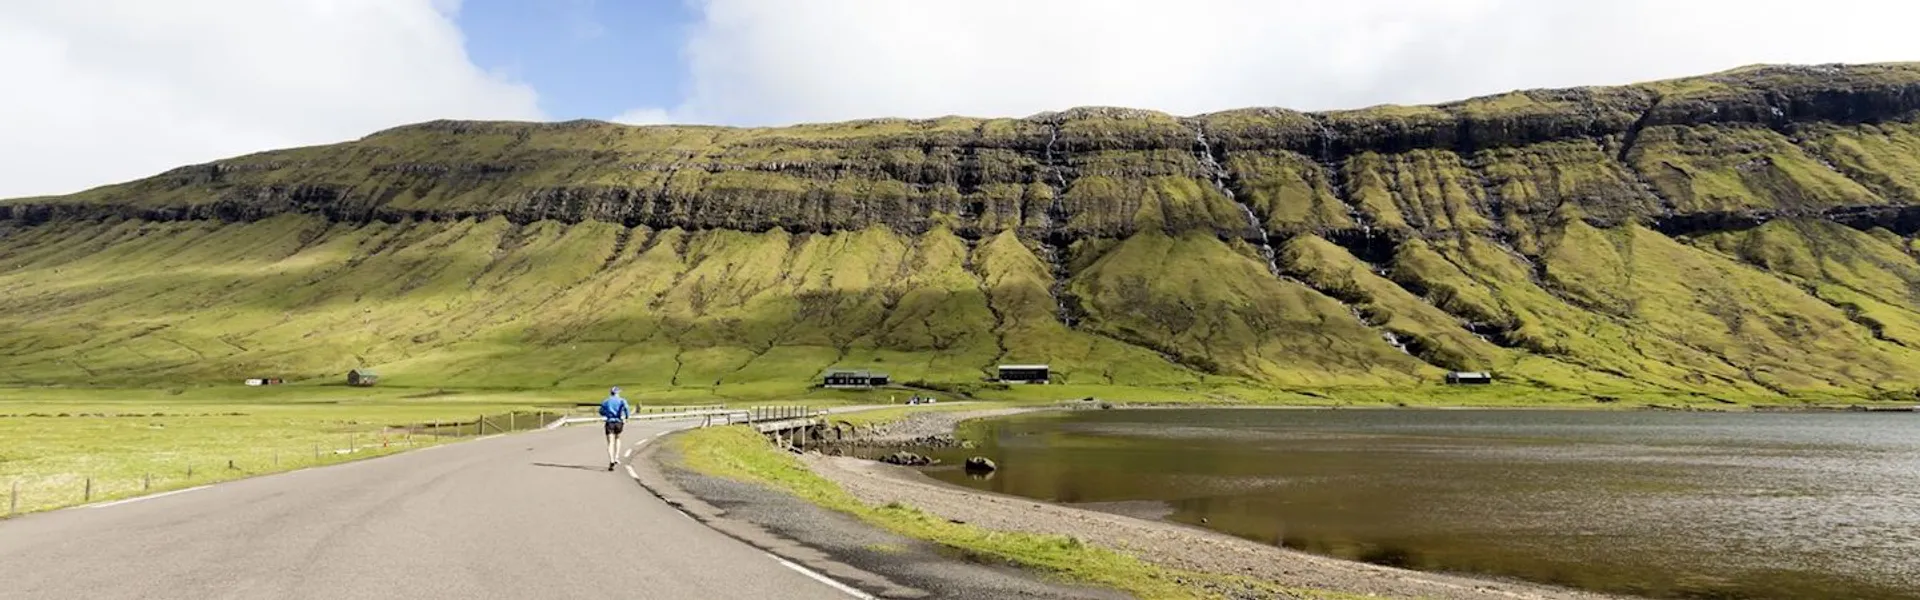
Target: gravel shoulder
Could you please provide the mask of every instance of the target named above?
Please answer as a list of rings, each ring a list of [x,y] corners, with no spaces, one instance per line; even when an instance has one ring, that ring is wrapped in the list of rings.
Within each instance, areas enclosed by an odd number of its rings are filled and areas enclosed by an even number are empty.
[[[1450,599],[1596,599],[1610,596],[1516,582],[1410,571],[1314,555],[1263,544],[1204,529],[1152,519],[1151,507],[1113,507],[1113,512],[1089,510],[974,490],[934,480],[915,470],[857,458],[808,454],[802,460],[813,472],[831,480],[867,504],[897,503],[913,506],[938,516],[993,530],[1063,535],[1126,552],[1167,568],[1252,577],[1288,586],[1351,594]],[[884,434],[905,441],[932,435],[952,435],[954,425],[965,420],[1005,415],[1034,409],[1012,409],[972,412],[918,413],[888,429]]]

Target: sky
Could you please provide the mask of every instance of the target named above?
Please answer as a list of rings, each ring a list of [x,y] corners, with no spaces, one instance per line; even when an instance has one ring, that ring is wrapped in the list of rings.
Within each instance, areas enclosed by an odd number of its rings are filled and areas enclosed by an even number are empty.
[[[1625,83],[1706,73],[1749,64],[1920,61],[1920,36],[1909,35],[1920,3],[1900,0],[1193,0],[140,0],[0,0],[0,166],[0,198],[67,193],[156,174],[170,168],[271,149],[348,141],[396,125],[441,118],[773,125],[887,116],[1019,116],[1083,105],[1131,106],[1185,115],[1252,105],[1309,110],[1438,102],[1520,89]]]

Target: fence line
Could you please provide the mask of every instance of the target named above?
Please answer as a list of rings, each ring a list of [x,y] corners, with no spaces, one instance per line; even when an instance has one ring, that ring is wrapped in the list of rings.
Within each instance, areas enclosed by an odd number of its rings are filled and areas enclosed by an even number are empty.
[[[476,415],[475,420],[435,421],[326,434],[320,439],[294,447],[272,446],[257,448],[227,456],[199,457],[174,463],[172,467],[162,464],[117,476],[92,473],[23,474],[14,477],[6,486],[5,518],[31,512],[149,494],[249,476],[347,462],[358,458],[385,455],[409,449],[477,436],[487,432],[498,433],[534,430],[565,417],[564,413],[549,411],[515,411],[497,415]]]
[[[434,420],[405,425],[384,427],[374,431],[354,430],[324,436],[345,443],[343,448],[320,439],[296,447],[274,446],[255,449],[249,453],[213,459],[194,459],[175,464],[170,470],[163,467],[141,470],[138,475],[98,476],[93,473],[67,473],[33,477],[28,475],[16,476],[8,485],[5,518],[31,512],[149,494],[255,475],[343,463],[362,456],[378,456],[449,441],[491,434],[550,429],[577,419],[597,420],[599,416],[570,415],[564,411],[514,411],[495,415],[478,414],[473,420]],[[705,417],[727,416],[728,423],[736,422],[735,415],[748,415],[748,410],[727,410],[722,404],[634,407],[634,419],[668,418],[672,416]],[[760,407],[757,414],[765,416],[775,414],[773,407]],[[211,474],[208,465],[217,465]]]

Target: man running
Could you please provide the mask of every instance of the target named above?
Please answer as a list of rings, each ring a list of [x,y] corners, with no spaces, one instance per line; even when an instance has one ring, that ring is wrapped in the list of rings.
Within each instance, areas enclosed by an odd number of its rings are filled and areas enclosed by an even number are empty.
[[[610,388],[610,396],[601,403],[599,413],[604,419],[604,431],[608,441],[609,471],[613,471],[618,461],[619,443],[619,437],[623,432],[625,423],[630,414],[630,408],[626,400],[620,396],[621,390],[618,386]]]

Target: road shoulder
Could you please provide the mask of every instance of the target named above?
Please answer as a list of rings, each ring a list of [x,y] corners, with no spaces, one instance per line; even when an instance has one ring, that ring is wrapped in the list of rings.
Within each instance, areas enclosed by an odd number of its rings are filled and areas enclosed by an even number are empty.
[[[680,466],[679,454],[669,444],[651,444],[632,459],[636,479],[667,504],[725,534],[875,596],[890,598],[956,598],[1013,597],[1050,599],[1127,597],[1112,591],[1081,587],[1050,581],[1033,572],[886,531],[845,514],[830,510],[770,487],[702,474]]]

